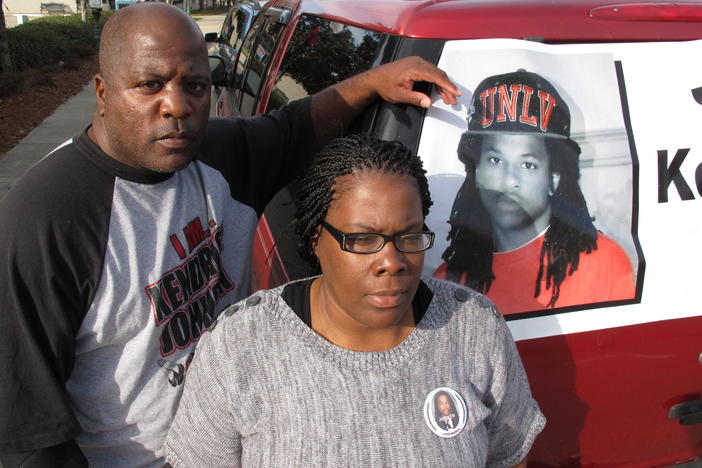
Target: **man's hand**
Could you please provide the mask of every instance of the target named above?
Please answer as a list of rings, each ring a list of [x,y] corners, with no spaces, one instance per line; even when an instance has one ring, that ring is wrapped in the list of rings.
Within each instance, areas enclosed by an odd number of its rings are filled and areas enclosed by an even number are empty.
[[[448,78],[444,72],[420,57],[408,57],[366,71],[323,90],[313,96],[311,106],[312,120],[319,143],[323,144],[330,139],[341,135],[354,117],[379,97],[391,103],[407,103],[427,108],[431,106],[431,99],[423,93],[411,90],[415,83],[421,81],[433,83],[445,104],[456,105],[456,97],[461,95],[460,91]]]
[[[383,65],[365,72],[370,85],[382,99],[392,103],[408,103],[427,108],[431,106],[430,97],[422,93],[412,90],[415,83],[423,81],[434,83],[437,91],[445,104],[455,105],[457,96],[461,94],[460,90],[450,81],[444,72],[420,57],[409,57]]]

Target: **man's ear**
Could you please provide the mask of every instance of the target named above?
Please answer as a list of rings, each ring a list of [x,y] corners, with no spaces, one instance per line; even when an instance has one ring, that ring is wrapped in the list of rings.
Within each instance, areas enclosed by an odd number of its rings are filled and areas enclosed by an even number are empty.
[[[102,75],[99,73],[94,75],[93,80],[95,90],[97,106],[97,111],[100,116],[105,116],[105,99],[104,101],[105,93],[105,81]]]
[[[556,191],[559,185],[560,181],[560,173],[556,172],[552,172],[551,176],[551,180],[550,195],[553,195]]]

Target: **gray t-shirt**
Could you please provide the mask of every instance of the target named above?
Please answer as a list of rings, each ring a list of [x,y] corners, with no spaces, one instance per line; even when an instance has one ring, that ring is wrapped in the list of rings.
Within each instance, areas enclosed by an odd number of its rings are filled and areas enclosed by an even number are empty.
[[[280,297],[281,288],[262,292],[226,310],[203,338],[187,375],[184,394],[165,444],[166,460],[175,467],[220,466],[271,467],[390,466],[498,467],[514,465],[523,459],[546,422],[529,390],[527,379],[507,325],[489,300],[468,288],[432,278],[428,284],[435,294],[424,316],[409,337],[393,349],[376,352],[359,352],[341,348],[325,340],[304,324]]]
[[[249,294],[251,251],[258,218],[272,197],[293,178],[316,149],[308,99],[303,99],[272,113],[248,119],[211,119],[195,161],[174,174],[162,174],[126,166],[103,152],[88,136],[86,131],[39,162],[0,201],[0,409],[0,453],[18,453],[56,444],[75,438],[92,467],[163,467],[162,445],[182,392],[185,371],[201,335],[223,309]]]

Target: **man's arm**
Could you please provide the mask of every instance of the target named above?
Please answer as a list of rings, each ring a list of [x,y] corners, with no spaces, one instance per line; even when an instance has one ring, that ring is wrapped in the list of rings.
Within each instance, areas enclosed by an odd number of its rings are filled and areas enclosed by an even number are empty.
[[[88,464],[87,460],[75,441],[72,440],[61,444],[36,450],[15,454],[0,455],[0,467],[5,468],[87,468]]]
[[[65,386],[75,364],[75,338],[99,282],[110,220],[113,177],[77,150],[74,142],[59,149],[30,169],[0,201],[0,309],[0,455],[28,453],[57,445],[62,446],[80,433],[81,428],[72,408]],[[10,466],[3,457],[2,465]]]
[[[431,104],[430,98],[422,93],[411,90],[416,81],[434,82],[445,103],[454,104],[460,92],[437,67],[418,57],[410,57],[366,71],[327,88],[306,99],[290,103],[270,113],[246,119],[211,119],[197,159],[221,172],[229,183],[233,198],[254,208],[260,215],[272,197],[293,178],[328,139],[342,135],[353,119],[378,97],[394,103],[409,103],[428,108]]]
[[[455,85],[451,82],[443,71],[419,57],[408,57],[366,71],[323,90],[313,96],[310,110],[315,133],[320,144],[342,134],[354,118],[378,97],[392,103],[408,103],[427,108],[432,104],[428,95],[412,90],[415,83],[423,81],[433,83],[445,104],[456,104],[456,99],[461,93]]]

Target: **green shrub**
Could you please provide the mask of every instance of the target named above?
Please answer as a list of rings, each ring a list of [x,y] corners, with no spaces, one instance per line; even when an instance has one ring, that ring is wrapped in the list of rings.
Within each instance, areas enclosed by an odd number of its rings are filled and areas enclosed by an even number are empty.
[[[40,18],[7,30],[10,53],[14,65],[17,70],[36,67],[68,60],[72,58],[89,56],[95,53],[95,39],[94,22],[82,22],[79,15],[72,15],[68,16],[56,16]]]
[[[115,13],[115,10],[109,10],[105,11],[102,11],[100,17],[100,27],[102,28],[111,15]],[[90,24],[91,28],[94,28],[94,20],[91,13],[91,15],[89,15],[88,23]]]
[[[72,51],[75,56],[81,58],[85,58],[94,55],[96,52],[96,50],[92,43],[88,44],[84,43],[77,43],[72,46]]]
[[[46,16],[34,19],[32,22],[45,22],[65,24],[69,24],[77,26],[82,26],[89,25],[90,30],[94,32],[94,18],[91,10],[87,17],[87,23],[84,23],[78,13],[66,16]],[[101,11],[100,20],[100,26],[103,27],[108,18],[116,11],[113,10],[108,10],[104,11]]]
[[[17,70],[36,67],[57,62],[66,58],[69,52],[68,40],[64,37],[56,34],[48,23],[34,23],[30,22],[8,30],[8,42],[12,62]]]
[[[81,19],[80,14],[74,14],[66,16],[45,16],[36,18],[31,21],[33,23],[41,23],[39,22],[58,24],[69,24],[75,26],[80,26],[84,24]]]

